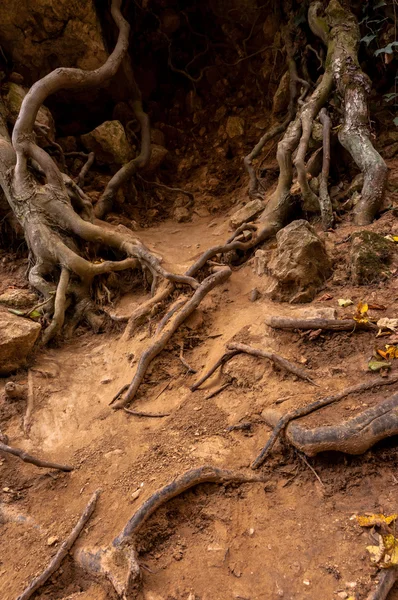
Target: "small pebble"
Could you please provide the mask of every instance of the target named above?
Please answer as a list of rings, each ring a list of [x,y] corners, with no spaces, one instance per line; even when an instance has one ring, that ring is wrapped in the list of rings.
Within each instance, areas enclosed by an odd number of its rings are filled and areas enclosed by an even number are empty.
[[[311,585],[310,584],[310,581],[307,580],[303,580],[303,584],[307,586]]]
[[[47,543],[48,546],[52,546],[59,542],[59,538],[55,536],[52,536],[48,538]]]
[[[250,293],[249,298],[250,302],[254,302],[259,298],[260,294],[257,288],[253,288]]]
[[[140,496],[141,492],[141,488],[139,488],[135,490],[131,495],[131,499],[134,500],[135,500]]]
[[[342,591],[337,594],[338,598],[342,598],[340,599],[345,600],[348,598],[348,594],[344,591]]]
[[[253,536],[254,534],[254,528],[250,528],[248,532],[249,534],[249,536]]]

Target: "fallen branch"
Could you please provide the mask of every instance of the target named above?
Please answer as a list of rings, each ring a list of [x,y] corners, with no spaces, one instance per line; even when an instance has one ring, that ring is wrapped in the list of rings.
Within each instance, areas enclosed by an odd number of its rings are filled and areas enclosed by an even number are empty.
[[[197,371],[193,368],[191,366],[185,359],[183,355],[183,354],[184,347],[182,343],[179,356],[181,362],[187,370],[188,373],[196,374]]]
[[[150,413],[139,411],[135,411],[128,409],[124,407],[123,410],[127,413],[131,415],[139,417],[160,418],[170,416],[170,413]]]
[[[382,378],[369,382],[367,382],[350,387],[335,395],[326,397],[315,401],[308,405],[294,410],[288,413],[279,419],[267,443],[253,462],[251,466],[254,470],[261,466],[275,443],[279,435],[291,421],[307,415],[317,410],[340,400],[352,394],[364,392],[375,388],[393,384],[398,382],[398,376],[390,379]]]
[[[205,399],[208,400],[222,392],[225,389],[231,385],[231,382],[227,382],[214,390],[207,395],[206,395]]]
[[[28,600],[39,588],[43,586],[46,582],[58,569],[82,531],[84,527],[90,518],[95,508],[97,500],[100,494],[100,490],[97,490],[92,496],[90,500],[76,525],[65,541],[63,542],[58,551],[45,570],[39,576],[34,579],[18,598],[17,600]]]
[[[137,598],[141,587],[141,575],[133,539],[148,519],[164,504],[191,488],[203,483],[216,483],[221,485],[235,482],[240,483],[263,482],[263,478],[229,471],[210,466],[202,466],[202,467],[189,470],[151,495],[141,506],[127,523],[123,530],[113,541],[110,547],[79,551],[76,558],[79,563],[84,569],[97,575],[101,573],[111,582],[119,596],[125,598]]]
[[[191,386],[191,391],[194,391],[200,387],[219,367],[223,365],[236,355],[242,353],[246,353],[250,355],[271,360],[275,364],[289,372],[310,383],[313,385],[317,385],[304,371],[286,359],[276,354],[263,351],[259,349],[253,348],[244,344],[236,343],[232,343],[227,345],[227,351],[196,383]]]
[[[364,323],[359,323],[351,319],[337,320],[339,319],[325,319],[321,318],[311,319],[305,319],[286,317],[278,317],[274,316],[265,319],[265,324],[274,329],[292,330],[296,329],[307,330],[316,330],[345,331],[364,330],[366,331],[378,329],[376,325],[370,322]]]
[[[175,313],[162,330],[156,335],[152,344],[145,351],[141,356],[136,368],[136,372],[124,398],[117,400],[113,405],[113,409],[119,409],[131,403],[134,398],[150,364],[155,357],[163,350],[177,329],[185,320],[199,305],[202,300],[213,288],[227,280],[231,274],[230,267],[226,267],[221,270],[211,275],[205,279],[195,291],[192,297]]]
[[[63,465],[59,464],[42,460],[30,455],[21,449],[15,448],[1,442],[0,443],[0,451],[8,453],[18,457],[24,462],[32,464],[39,467],[46,468],[51,468],[69,472],[73,470],[73,466]]]
[[[34,402],[34,396],[33,377],[32,372],[33,371],[29,370],[28,377],[28,381],[27,402],[26,411],[24,416],[22,425],[25,435],[29,434],[32,424],[32,417]]]
[[[383,569],[379,574],[379,580],[377,585],[375,589],[367,596],[366,600],[386,600],[387,597],[390,591],[396,582],[398,578],[398,567],[390,567],[392,568]]]

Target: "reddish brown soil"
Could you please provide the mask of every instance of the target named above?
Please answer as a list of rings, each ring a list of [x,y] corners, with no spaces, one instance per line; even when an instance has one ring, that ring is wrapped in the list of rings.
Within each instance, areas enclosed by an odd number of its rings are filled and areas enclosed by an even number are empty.
[[[28,439],[21,430],[22,403],[0,405],[0,425],[12,444],[54,461],[76,465],[72,474],[49,473],[5,455],[0,460],[0,599],[14,600],[32,578],[43,569],[74,524],[95,488],[103,489],[96,511],[77,543],[78,547],[108,544],[149,494],[191,467],[209,464],[231,469],[246,468],[269,437],[270,429],[261,422],[261,410],[283,398],[278,407],[282,412],[376,376],[366,369],[376,341],[373,333],[324,333],[314,340],[295,332],[275,332],[264,326],[265,315],[295,314],[301,307],[272,303],[263,295],[254,304],[248,300],[254,286],[262,293],[267,287],[267,277],[256,276],[251,258],[243,267],[235,269],[229,282],[208,295],[195,315],[180,329],[168,348],[154,362],[132,408],[172,414],[164,419],[138,418],[110,410],[109,401],[122,385],[131,380],[136,358],[150,342],[150,322],[128,342],[118,332],[95,335],[82,330],[74,340],[37,354],[32,364],[35,398],[32,430]],[[343,591],[358,600],[374,585],[375,570],[367,557],[368,534],[359,527],[352,515],[368,512],[397,512],[397,439],[390,439],[357,458],[334,454],[309,459],[322,484],[298,455],[281,440],[263,469],[267,483],[223,486],[208,484],[192,489],[164,506],[147,522],[138,540],[146,600],[252,600],[338,598]],[[195,214],[191,223],[178,224],[170,221],[137,233],[152,249],[162,254],[168,268],[182,273],[201,251],[228,238],[228,217]],[[386,306],[385,312],[370,311],[372,315],[396,317],[397,279],[365,287],[351,287],[347,267],[348,243],[339,243],[356,229],[347,220],[333,233],[322,234],[335,263],[334,275],[317,297],[329,292],[333,299],[311,303],[315,307],[334,306],[340,316],[352,316],[353,308],[339,309],[337,298],[377,302]],[[249,344],[275,351],[304,368],[322,386],[318,389],[272,367],[268,362],[246,356],[235,357],[220,376],[219,372],[198,392],[188,390],[197,377],[188,374],[179,359],[180,345],[184,341],[184,357],[199,373],[215,361],[233,337]],[[94,600],[115,597],[81,572],[69,558],[35,598]],[[351,397],[311,417],[308,422],[336,422],[398,390],[398,385],[359,397]],[[24,285],[24,260],[13,273],[4,269],[0,290],[9,285]],[[124,296],[114,311],[128,315],[145,297],[138,293]],[[368,229],[386,234],[398,232],[390,212]],[[229,377],[234,383],[216,397],[206,400],[205,395]],[[242,421],[253,422],[251,430],[227,432],[227,427]],[[47,539],[56,535],[58,545],[48,546]],[[26,380],[26,372],[21,372],[14,379]],[[139,487],[142,491],[136,500],[132,496]],[[398,600],[398,591],[388,598]]]

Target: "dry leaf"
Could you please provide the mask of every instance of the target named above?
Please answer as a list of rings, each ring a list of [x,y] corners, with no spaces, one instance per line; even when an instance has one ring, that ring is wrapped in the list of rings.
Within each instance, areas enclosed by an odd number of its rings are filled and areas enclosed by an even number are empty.
[[[368,366],[369,370],[376,372],[381,370],[382,369],[388,369],[391,367],[391,363],[387,362],[378,361],[378,360],[373,358],[369,361]]]
[[[386,307],[383,305],[377,303],[373,303],[368,305],[368,308],[374,310],[386,310]]]
[[[333,297],[333,296],[327,293],[323,294],[318,300],[319,301],[327,301],[332,299]]]
[[[398,518],[398,514],[394,514],[386,516],[382,514],[370,514],[366,516],[362,516],[358,515],[356,517],[357,521],[361,527],[371,527],[379,525],[389,525]]]
[[[352,300],[350,299],[343,299],[339,298],[338,301],[339,306],[344,308],[354,304]]]
[[[398,319],[384,318],[377,320],[377,327],[382,330],[383,329],[390,329],[390,330],[395,332],[398,327]]]
[[[379,546],[368,546],[367,549],[371,556],[371,561],[379,565],[379,567],[384,568],[396,567],[398,564],[398,540],[391,534],[382,535],[378,534]]]

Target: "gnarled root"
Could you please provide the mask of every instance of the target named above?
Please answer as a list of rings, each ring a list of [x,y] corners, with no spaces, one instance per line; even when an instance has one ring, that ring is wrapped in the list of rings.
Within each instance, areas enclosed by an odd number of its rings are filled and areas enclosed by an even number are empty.
[[[0,442],[0,452],[4,452],[18,457],[24,462],[32,464],[39,467],[46,468],[55,469],[68,472],[73,470],[73,467],[68,465],[63,465],[39,459],[31,455],[20,449],[12,447],[7,444]]]
[[[364,392],[368,390],[387,385],[391,385],[398,382],[398,376],[390,379],[381,378],[368,382],[350,387],[335,395],[318,400],[306,406],[297,409],[279,418],[267,443],[253,462],[251,466],[255,469],[261,466],[275,443],[279,435],[287,426],[291,421],[307,415],[313,412],[340,400],[351,394]],[[382,419],[379,423],[383,424],[383,417],[384,413],[394,409],[394,402],[398,405],[398,393],[386,404],[386,412],[381,404],[380,413],[374,413],[372,418],[376,419],[380,416]],[[356,423],[354,418],[351,423],[351,429],[346,429],[332,428],[336,431],[339,430],[343,438],[347,430],[347,439],[355,433]],[[366,449],[383,437],[376,438],[378,429],[376,425],[375,428],[368,438],[375,440],[364,449]],[[369,422],[371,425],[372,416],[368,422],[368,411],[365,411],[365,421],[358,421],[360,427],[365,427]],[[397,418],[393,412],[394,418],[389,417],[391,423],[394,419],[397,427]],[[370,410],[378,411],[379,407]],[[267,412],[269,418],[271,418],[271,413]],[[394,434],[387,433],[384,437]],[[334,438],[335,443],[338,438],[338,436]],[[389,402],[393,403],[390,406]]]
[[[380,208],[383,197],[387,176],[387,167],[384,160],[375,149],[370,139],[369,125],[370,121],[367,100],[370,90],[370,80],[361,69],[358,62],[357,53],[360,37],[358,22],[352,13],[342,7],[337,0],[331,0],[326,11],[327,17],[332,27],[332,38],[336,46],[336,51],[332,58],[332,70],[337,89],[344,102],[344,121],[338,135],[339,141],[348,151],[364,175],[364,180],[361,197],[355,209],[355,222],[359,225],[366,225],[371,223]]]
[[[376,588],[367,596],[366,600],[386,600],[389,593],[398,579],[398,567],[392,567],[381,570],[378,576],[378,582]]]
[[[263,478],[233,472],[209,466],[203,466],[199,468],[189,470],[175,480],[158,490],[147,499],[127,523],[123,530],[113,541],[111,546],[106,548],[95,548],[91,550],[85,549],[78,551],[75,557],[79,565],[87,571],[97,575],[101,574],[111,582],[119,597],[128,600],[135,600],[140,592],[142,587],[141,575],[134,543],[134,538],[151,515],[155,513],[158,508],[189,489],[203,483],[217,483],[217,484],[262,482]]]
[[[149,366],[152,361],[165,347],[176,330],[193,311],[197,308],[204,297],[216,286],[224,282],[230,277],[231,273],[230,267],[226,267],[211,275],[204,280],[196,290],[192,297],[172,316],[163,329],[156,333],[154,341],[148,349],[142,354],[138,363],[134,377],[128,389],[124,398],[117,401],[113,404],[113,409],[119,409],[131,403],[135,396]]]

